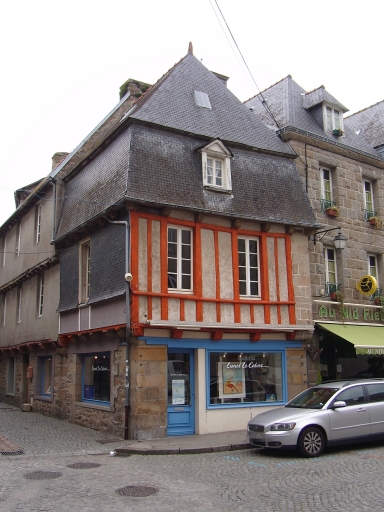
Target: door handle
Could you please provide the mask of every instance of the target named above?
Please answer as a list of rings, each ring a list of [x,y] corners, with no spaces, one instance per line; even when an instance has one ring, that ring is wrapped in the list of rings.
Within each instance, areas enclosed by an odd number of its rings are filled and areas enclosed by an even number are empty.
[[[359,407],[358,412],[365,412],[366,410],[366,408],[360,408]]]

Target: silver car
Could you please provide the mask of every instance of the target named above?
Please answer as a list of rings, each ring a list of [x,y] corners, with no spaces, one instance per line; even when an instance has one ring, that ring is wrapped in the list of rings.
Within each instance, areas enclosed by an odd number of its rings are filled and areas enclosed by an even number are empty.
[[[276,408],[260,414],[251,419],[248,424],[248,439],[251,444],[258,447],[293,450],[298,448],[302,455],[309,457],[315,457],[321,455],[326,446],[376,440],[384,437],[384,379],[366,379],[355,380],[351,379],[346,381],[331,381],[322,383],[304,391],[283,407]]]

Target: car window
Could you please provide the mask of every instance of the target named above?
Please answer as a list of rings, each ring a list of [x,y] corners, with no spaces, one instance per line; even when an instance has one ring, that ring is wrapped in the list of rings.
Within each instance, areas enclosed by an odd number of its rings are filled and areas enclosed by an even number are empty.
[[[369,396],[369,400],[375,402],[384,402],[384,384],[378,384],[370,384],[366,386],[368,391]]]
[[[340,388],[336,388],[314,387],[306,390],[302,393],[289,402],[285,407],[294,407],[316,409],[321,409],[325,404]]]
[[[363,386],[355,386],[344,390],[336,397],[335,401],[344,401],[347,406],[357,405],[358,404],[364,403],[365,400],[364,395]]]

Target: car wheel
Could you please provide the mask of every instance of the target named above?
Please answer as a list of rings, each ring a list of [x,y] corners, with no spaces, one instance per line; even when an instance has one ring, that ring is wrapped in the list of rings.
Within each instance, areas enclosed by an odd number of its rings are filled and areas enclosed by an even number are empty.
[[[301,454],[306,457],[315,457],[319,456],[323,453],[325,446],[325,441],[324,434],[318,429],[314,427],[309,427],[302,432],[300,436],[298,445]]]

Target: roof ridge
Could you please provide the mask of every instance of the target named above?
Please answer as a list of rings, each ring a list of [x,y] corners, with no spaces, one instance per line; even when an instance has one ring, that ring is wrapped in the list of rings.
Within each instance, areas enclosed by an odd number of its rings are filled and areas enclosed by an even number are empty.
[[[288,78],[292,79],[292,77],[289,73],[287,76],[281,79],[275,83],[269,86],[262,91],[261,91],[253,96],[242,102],[245,103],[265,92],[275,86],[282,82]]]
[[[308,94],[310,94],[320,89],[322,89],[326,90],[324,85],[321,85],[317,87],[311,90],[312,91],[305,92],[306,96]]]
[[[345,118],[349,118],[355,115],[363,112],[371,108],[380,104],[380,103],[384,103],[384,99],[375,103],[360,110],[356,112],[351,114]]]

